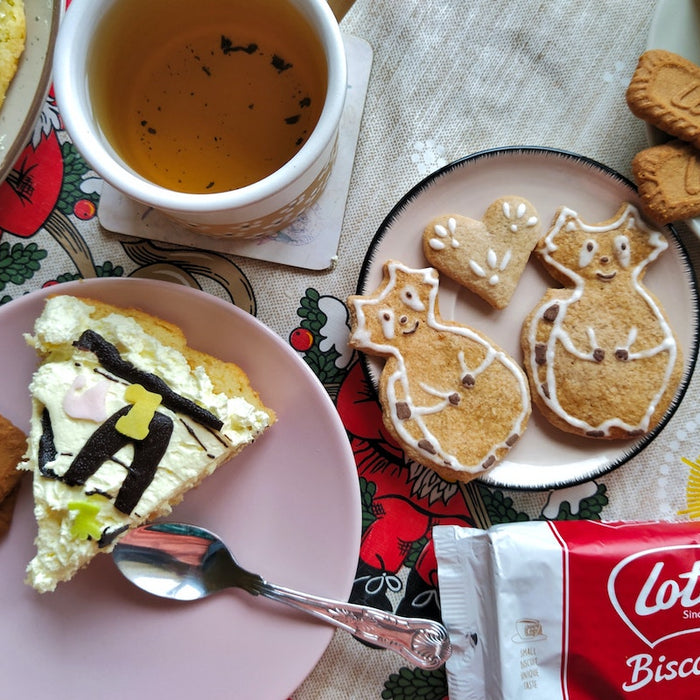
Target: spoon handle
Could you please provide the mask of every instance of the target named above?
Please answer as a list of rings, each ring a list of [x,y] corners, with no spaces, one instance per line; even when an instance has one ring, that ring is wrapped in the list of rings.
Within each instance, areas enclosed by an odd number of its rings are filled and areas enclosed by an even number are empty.
[[[366,606],[336,601],[307,594],[263,581],[258,590],[261,595],[296,608],[348,631],[357,638],[376,646],[392,650],[414,665],[427,670],[438,669],[451,655],[451,646],[446,629],[439,623],[426,619],[402,617],[391,613]]]

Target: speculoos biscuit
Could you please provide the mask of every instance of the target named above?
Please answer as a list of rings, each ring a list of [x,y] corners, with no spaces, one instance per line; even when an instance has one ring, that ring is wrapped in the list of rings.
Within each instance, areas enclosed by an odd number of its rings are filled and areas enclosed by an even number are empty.
[[[643,213],[657,225],[665,225],[674,221],[683,220],[700,216],[700,152],[689,144],[679,140],[675,140],[662,144],[656,145],[639,152],[632,161],[633,176],[637,184]]]
[[[644,52],[641,56],[626,93],[627,103],[633,114],[671,135],[693,144],[696,148],[700,148],[700,66],[677,54],[665,50],[655,49]]]

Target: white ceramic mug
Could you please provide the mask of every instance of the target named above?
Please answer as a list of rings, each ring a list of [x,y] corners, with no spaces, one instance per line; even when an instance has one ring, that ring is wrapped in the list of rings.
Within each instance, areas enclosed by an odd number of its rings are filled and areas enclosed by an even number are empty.
[[[287,0],[306,18],[322,47],[326,64],[327,84],[322,109],[316,125],[295,155],[272,173],[255,182],[229,191],[199,194],[178,191],[156,184],[138,173],[119,156],[96,121],[88,76],[93,38],[105,15],[121,0],[72,0],[59,31],[54,56],[54,86],[57,103],[66,128],[75,146],[90,165],[105,181],[131,199],[165,214],[175,221],[203,234],[219,237],[250,238],[268,234],[287,226],[318,198],[326,183],[334,161],[337,136],[347,88],[347,70],[344,46],[336,18],[327,0]],[[341,16],[351,3],[346,1],[336,3],[335,11]],[[192,21],[197,21],[197,2],[190,5]]]

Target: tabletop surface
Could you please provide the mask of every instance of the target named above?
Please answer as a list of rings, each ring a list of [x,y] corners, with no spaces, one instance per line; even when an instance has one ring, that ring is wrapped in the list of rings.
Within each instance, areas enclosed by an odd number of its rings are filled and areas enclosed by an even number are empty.
[[[380,409],[358,356],[347,348],[347,296],[355,293],[365,256],[380,225],[397,202],[427,175],[455,160],[486,149],[513,146],[549,147],[581,154],[631,178],[631,159],[648,144],[645,125],[628,111],[624,94],[640,54],[645,50],[657,3],[639,0],[357,0],[340,25],[345,34],[364,39],[372,50],[372,64],[338,247],[329,269],[312,270],[202,246],[195,248],[108,231],[100,224],[99,201],[103,184],[73,148],[50,94],[31,140],[6,182],[0,188],[0,304],[7,304],[34,289],[83,277],[154,277],[201,288],[248,311],[286,340],[313,369],[335,403],[355,454],[363,506],[363,530],[356,583],[350,599],[406,614],[439,618],[436,563],[429,532],[437,523],[484,527],[514,520],[565,519],[643,520],[688,518],[687,483],[699,454],[696,409],[700,385],[694,376],[682,403],[660,435],[639,454],[614,471],[568,489],[531,491],[509,490],[473,481],[467,488],[445,482],[405,459],[381,427]],[[320,663],[293,695],[294,699],[449,697],[444,669],[427,673],[405,666],[397,655],[368,648],[343,633],[336,633]],[[683,223],[675,228],[694,265],[700,260],[700,242]],[[315,243],[287,235],[275,243],[293,248]]]

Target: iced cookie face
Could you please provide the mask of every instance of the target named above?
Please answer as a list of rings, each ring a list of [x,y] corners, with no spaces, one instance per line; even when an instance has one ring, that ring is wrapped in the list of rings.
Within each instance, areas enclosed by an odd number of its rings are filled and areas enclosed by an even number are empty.
[[[351,342],[356,348],[378,355],[399,355],[423,336],[438,312],[437,303],[438,281],[437,273],[432,269],[417,271],[411,271],[399,265],[392,265],[388,276],[375,295],[351,297],[354,320]]]
[[[668,243],[660,232],[647,228],[631,204],[621,208],[612,220],[601,224],[587,224],[574,211],[564,207],[559,210],[554,224],[537,247],[537,253],[544,265],[553,276],[567,286],[582,286],[584,282],[606,284],[624,281],[631,283],[632,274],[640,282],[650,263],[654,260],[668,247]],[[636,293],[621,288],[620,294]]]

